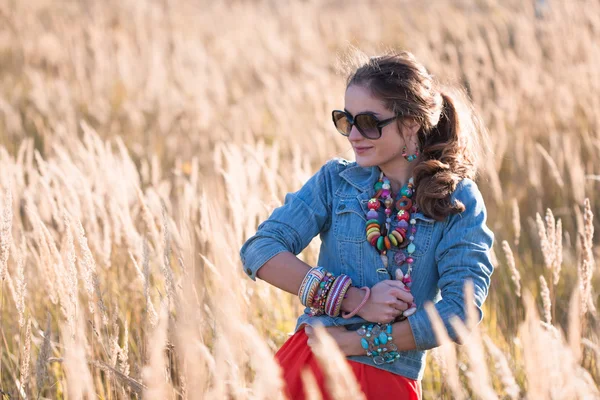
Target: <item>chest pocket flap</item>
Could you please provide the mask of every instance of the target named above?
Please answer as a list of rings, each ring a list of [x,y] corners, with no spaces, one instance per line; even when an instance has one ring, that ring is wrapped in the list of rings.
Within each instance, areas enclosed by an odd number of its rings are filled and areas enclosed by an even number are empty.
[[[339,240],[355,242],[361,242],[365,240],[365,232],[366,216],[362,206],[357,198],[341,198],[338,203],[334,211],[334,219],[333,224],[335,237]]]

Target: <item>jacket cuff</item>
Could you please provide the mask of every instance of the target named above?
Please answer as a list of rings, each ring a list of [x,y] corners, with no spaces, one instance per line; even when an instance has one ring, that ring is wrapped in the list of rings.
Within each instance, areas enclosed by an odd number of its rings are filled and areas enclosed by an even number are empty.
[[[254,281],[256,281],[256,275],[258,270],[267,262],[276,255],[289,250],[285,246],[280,243],[275,243],[272,241],[265,241],[266,243],[261,243],[258,241],[244,251],[243,252],[242,262],[245,274],[249,276]]]
[[[411,328],[416,346],[416,350],[421,351],[427,350],[437,346],[435,335],[432,329],[429,317],[425,309],[420,309],[412,315],[407,318],[408,321]]]

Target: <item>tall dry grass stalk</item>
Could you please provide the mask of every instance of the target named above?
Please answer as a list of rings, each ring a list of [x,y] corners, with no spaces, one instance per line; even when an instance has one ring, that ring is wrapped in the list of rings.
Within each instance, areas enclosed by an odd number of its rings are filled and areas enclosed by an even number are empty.
[[[593,235],[594,231],[593,220],[593,214],[591,210],[590,202],[587,198],[584,203],[583,226],[583,232],[579,232],[578,235],[581,251],[581,264],[579,265],[578,272],[579,285],[581,293],[581,313],[584,314],[588,311],[595,314],[596,308],[593,298],[592,281],[595,263],[593,252]]]
[[[0,280],[2,283],[5,279],[7,271],[7,266],[12,238],[13,200],[10,186],[5,189],[2,205],[2,217],[0,229]]]
[[[344,355],[340,350],[335,341],[327,332],[324,327],[315,324],[314,328],[317,339],[317,344],[312,348],[323,370],[325,377],[327,390],[333,399],[338,400],[353,398],[360,400],[365,400],[366,398],[352,372],[350,365],[346,360]]]
[[[563,255],[562,232],[562,221],[563,220],[559,219],[556,224],[556,240],[555,247],[556,251],[553,266],[553,284],[556,285],[559,283],[563,260]]]
[[[520,212],[517,198],[513,198],[512,201],[512,223],[514,231],[514,242],[515,246],[518,246],[520,239],[521,233]]]
[[[43,333],[43,338],[38,355],[36,363],[36,387],[39,393],[43,392],[46,385],[46,381],[48,378],[48,360],[51,354],[51,344],[50,340],[51,328],[51,319],[49,313],[47,317],[46,327]]]
[[[534,398],[582,398],[586,396],[596,396],[600,394],[591,376],[577,361],[559,330],[545,328],[540,322],[532,296],[528,292],[523,294],[527,314],[525,322],[519,329],[519,335],[522,339],[521,349],[524,355],[526,375],[528,380],[528,394]]]
[[[282,397],[277,367],[272,356],[287,338],[302,310],[296,298],[261,281],[251,282],[241,270],[237,250],[290,191],[296,191],[326,160],[336,156],[353,159],[352,146],[331,127],[330,110],[343,107],[344,77],[338,73],[350,43],[372,55],[389,46],[412,51],[442,83],[463,84],[490,132],[494,155],[486,160],[480,180],[491,226],[504,253],[511,273],[494,275],[478,332],[472,332],[463,346],[448,343],[438,348],[439,367],[428,361],[423,384],[424,398],[592,398],[597,396],[599,331],[594,314],[598,244],[593,238],[599,204],[597,175],[600,156],[599,4],[591,2],[452,1],[388,3],[380,0],[331,3],[322,1],[166,2],[156,0],[52,3],[36,1],[0,3],[0,389],[13,398],[136,398],[147,392],[165,398],[257,399]],[[542,274],[550,292],[552,317],[540,321],[535,301],[525,294],[539,285]],[[317,237],[299,257],[316,265],[320,243]],[[531,233],[521,229],[521,218],[532,223]],[[23,372],[27,342],[31,363]],[[438,338],[442,324],[432,316]],[[568,344],[563,338],[564,325],[568,325]],[[348,24],[358,14],[361,24]]]
[[[542,299],[544,314],[545,321],[548,325],[552,323],[552,304],[550,296],[550,291],[547,283],[543,275],[540,275],[539,282],[540,280],[541,291],[540,289]]]
[[[424,308],[428,314],[432,323],[437,342],[440,344],[439,353],[443,361],[443,365],[447,367],[443,372],[451,391],[453,398],[460,400],[466,398],[459,376],[459,370],[454,367],[457,363],[457,357],[456,350],[450,338],[443,322],[434,306],[431,302],[427,302],[424,306]]]
[[[502,248],[506,258],[508,266],[510,270],[511,274],[511,278],[515,285],[515,294],[519,297],[521,297],[521,277],[516,265],[513,252],[508,242],[505,239],[502,243]]]
[[[593,224],[594,215],[591,209],[591,205],[590,200],[586,198],[584,202],[584,212],[583,216],[584,220],[583,225],[582,247],[583,253],[583,259],[590,263],[591,268],[595,268],[595,261],[593,249],[594,223]]]
[[[20,385],[23,392],[26,393],[28,392],[27,388],[30,375],[31,346],[31,322],[29,319],[28,321],[24,339],[23,351],[21,356],[20,365]]]
[[[466,354],[469,361],[469,368],[466,374],[469,380],[470,387],[478,398],[487,399],[497,398],[492,385],[486,361],[486,357],[481,333],[477,326],[478,318],[478,312],[475,307],[473,290],[473,285],[471,281],[466,281],[464,287],[464,307],[467,319],[463,320],[456,316],[451,316],[450,320],[452,327],[456,332],[461,344],[466,344],[465,349]]]
[[[302,372],[301,375],[303,383],[304,392],[307,400],[322,400],[321,392],[317,386],[317,382],[310,368],[306,367]]]
[[[508,361],[502,350],[497,347],[492,340],[486,334],[483,338],[487,350],[493,359],[497,374],[503,387],[503,390],[510,399],[520,399],[520,388],[516,381]]]
[[[173,394],[169,374],[167,374],[165,353],[167,344],[167,332],[169,324],[168,302],[163,302],[161,306],[158,323],[148,343],[150,349],[150,353],[148,363],[143,369],[142,374],[143,380],[147,388],[144,391],[144,397],[160,399],[172,398]]]

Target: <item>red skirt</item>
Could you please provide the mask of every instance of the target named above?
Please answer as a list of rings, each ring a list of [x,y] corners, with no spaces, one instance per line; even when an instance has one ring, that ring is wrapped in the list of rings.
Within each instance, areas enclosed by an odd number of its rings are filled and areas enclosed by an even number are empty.
[[[283,377],[286,387],[286,394],[290,400],[304,400],[305,396],[301,374],[304,367],[308,366],[314,375],[324,400],[330,400],[325,384],[325,377],[321,370],[316,357],[307,343],[308,337],[302,328],[287,340],[274,356],[283,370]],[[390,399],[399,400],[420,400],[422,396],[421,381],[414,380],[365,364],[346,359],[349,364],[367,399],[382,400]]]

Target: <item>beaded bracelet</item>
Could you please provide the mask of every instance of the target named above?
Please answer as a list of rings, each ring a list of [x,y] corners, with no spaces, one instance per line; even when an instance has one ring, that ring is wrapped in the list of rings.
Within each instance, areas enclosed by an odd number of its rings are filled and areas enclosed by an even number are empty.
[[[334,275],[329,272],[326,272],[325,275],[319,284],[319,287],[313,300],[311,310],[309,314],[311,316],[317,316],[325,314],[325,305],[328,293],[335,279]]]
[[[372,357],[374,364],[379,365],[386,363],[392,363],[400,357],[397,347],[392,341],[393,340],[392,333],[393,325],[389,323],[383,325],[379,324],[374,324],[364,325],[356,331],[361,338],[361,345],[366,352],[367,356]]]
[[[334,315],[336,316],[340,316],[343,301],[346,297],[347,292],[352,285],[352,281],[348,276],[346,282],[344,282],[341,290],[336,302],[334,310]]]
[[[326,270],[322,267],[315,267],[308,271],[303,280],[301,284],[299,289],[298,296],[302,304],[307,307],[311,307],[314,298],[320,282],[323,278],[326,272]]]
[[[361,289],[365,289],[366,293],[359,305],[351,312],[350,313],[342,312],[342,316],[344,319],[348,319],[356,315],[360,310],[366,303],[370,296],[370,288],[366,286],[359,288]]]
[[[346,293],[352,282],[350,278],[346,275],[339,275],[335,280],[329,292],[326,302],[325,306],[325,310],[326,314],[333,317],[337,317],[339,314],[342,302]]]

